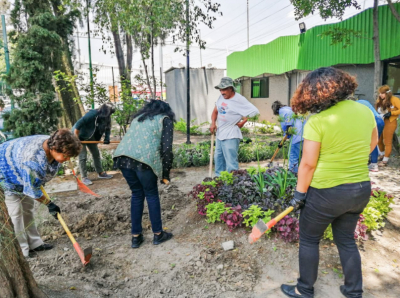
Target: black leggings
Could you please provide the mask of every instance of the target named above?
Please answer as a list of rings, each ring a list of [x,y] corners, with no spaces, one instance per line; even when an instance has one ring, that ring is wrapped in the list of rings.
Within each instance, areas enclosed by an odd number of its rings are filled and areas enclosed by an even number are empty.
[[[333,237],[338,249],[345,279],[345,287],[346,297],[357,298],[362,297],[362,283],[361,260],[359,252],[354,237],[354,233],[359,216],[369,201],[371,190],[371,183],[369,181],[359,183],[345,184],[330,188],[324,189],[318,189],[310,187],[307,194],[305,207],[302,209],[300,217],[300,246],[299,255],[300,277],[298,281],[297,287],[300,293],[305,297],[313,297],[314,291],[313,285],[317,281],[319,257],[319,246],[320,240],[329,224],[332,224]]]

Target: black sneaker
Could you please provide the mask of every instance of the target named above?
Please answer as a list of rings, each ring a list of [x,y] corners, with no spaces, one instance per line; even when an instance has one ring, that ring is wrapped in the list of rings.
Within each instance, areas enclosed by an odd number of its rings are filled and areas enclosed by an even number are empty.
[[[53,248],[53,245],[46,243],[45,243],[41,245],[40,246],[35,248],[35,249],[30,250],[29,252],[37,252],[49,250]]]
[[[169,240],[173,237],[173,234],[171,233],[166,232],[162,231],[161,234],[158,235],[154,234],[153,243],[154,245],[158,245]]]
[[[143,234],[138,234],[140,235],[136,237],[132,236],[132,243],[131,247],[134,248],[139,248],[140,246],[144,241],[144,239]]]

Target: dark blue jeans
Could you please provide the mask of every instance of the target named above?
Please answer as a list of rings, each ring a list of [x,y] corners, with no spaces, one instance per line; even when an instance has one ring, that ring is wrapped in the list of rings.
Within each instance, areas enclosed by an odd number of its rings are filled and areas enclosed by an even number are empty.
[[[375,118],[377,124],[378,134],[378,139],[379,139],[383,131],[384,127],[384,120],[380,118],[376,117]],[[378,150],[378,146],[376,146],[376,147],[370,155],[371,157],[371,163],[377,163],[378,161],[378,157],[379,153]]]
[[[142,234],[142,219],[145,197],[147,201],[152,229],[153,233],[157,233],[162,232],[162,226],[160,202],[157,183],[158,181],[157,177],[151,169],[129,169],[121,168],[121,171],[129,186],[132,192],[131,203],[131,219],[132,227],[131,231],[132,235]]]
[[[319,243],[328,225],[332,224],[333,237],[338,249],[344,275],[345,289],[347,298],[361,298],[363,293],[362,286],[361,258],[354,237],[354,232],[361,212],[363,211],[369,200],[371,191],[371,184],[369,181],[360,183],[344,184],[331,188],[321,189],[310,187],[307,194],[305,206],[301,211],[300,218],[300,240],[299,257],[300,277],[298,280],[297,288],[304,298],[314,297],[314,284],[317,280],[319,259]]]

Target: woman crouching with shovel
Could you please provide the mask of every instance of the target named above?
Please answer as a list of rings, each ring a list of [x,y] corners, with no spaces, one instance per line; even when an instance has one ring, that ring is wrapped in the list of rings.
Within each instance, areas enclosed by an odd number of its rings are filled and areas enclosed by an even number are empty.
[[[57,173],[61,164],[69,159],[78,155],[81,149],[81,142],[68,129],[59,129],[50,136],[42,135],[37,135],[19,138],[4,143],[0,145],[0,184],[5,196],[5,202],[10,216],[13,223],[16,236],[25,257],[29,257],[29,253],[35,251],[42,251],[52,249],[52,245],[43,242],[38,232],[34,219],[34,200],[35,200],[47,206],[50,213],[57,219],[57,213],[61,212],[59,207],[45,197],[40,188],[45,183],[51,180]]]
[[[153,244],[157,245],[169,240],[174,236],[170,233],[164,232],[162,227],[160,202],[158,188],[158,179],[161,183],[168,184],[170,179],[169,172],[172,167],[173,155],[172,151],[173,137],[173,124],[175,121],[175,114],[167,103],[160,100],[151,100],[135,115],[128,131],[117,148],[114,154],[114,166],[120,169],[132,192],[131,202],[132,248],[139,248],[144,240],[142,232],[142,218],[145,198],[146,198],[148,207],[152,230],[154,234]]]
[[[330,67],[318,69],[308,74],[296,91],[292,100],[292,108],[295,113],[304,114],[308,112],[316,114],[310,117],[304,128],[304,145],[303,154],[298,173],[298,181],[294,197],[290,204],[297,209],[302,208],[300,215],[300,239],[299,258],[300,276],[296,286],[282,285],[281,290],[289,297],[300,297],[309,298],[314,297],[314,287],[318,274],[319,252],[319,243],[328,225],[332,224],[333,237],[338,249],[345,280],[339,291],[346,297],[358,298],[363,296],[362,283],[361,258],[354,237],[354,232],[361,213],[369,201],[371,190],[368,166],[369,155],[377,145],[378,135],[375,119],[372,113],[368,108],[349,99],[358,85],[354,77],[340,70]]]

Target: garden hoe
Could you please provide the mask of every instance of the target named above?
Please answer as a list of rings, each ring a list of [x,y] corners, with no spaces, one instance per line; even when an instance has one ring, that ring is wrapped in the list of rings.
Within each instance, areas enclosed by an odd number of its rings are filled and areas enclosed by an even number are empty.
[[[84,266],[88,264],[91,258],[92,254],[92,247],[89,247],[83,250],[81,248],[78,243],[73,236],[70,231],[60,214],[61,213],[57,213],[57,217],[59,221],[63,227],[66,233],[70,239],[72,243],[74,248],[78,254],[82,263]],[[50,200],[50,198],[44,188],[41,185],[41,190],[47,199]]]
[[[76,179],[79,190],[84,193],[90,194],[96,197],[100,198],[101,196],[97,194],[92,191],[76,176],[75,171],[73,165],[71,161],[69,161],[69,165],[72,171],[73,175],[75,178]]]
[[[291,206],[274,218],[267,223],[265,224],[261,218],[253,228],[251,233],[249,236],[248,240],[250,244],[256,243],[255,242],[259,239],[260,239],[263,234],[270,229],[279,222],[279,221],[293,210],[293,207]]]
[[[278,146],[278,147],[275,151],[271,159],[269,165],[268,163],[268,167],[272,166],[273,162],[273,161],[275,158],[280,149],[283,145],[284,143],[287,139],[288,138],[286,134],[284,137],[285,138],[283,138]]]

